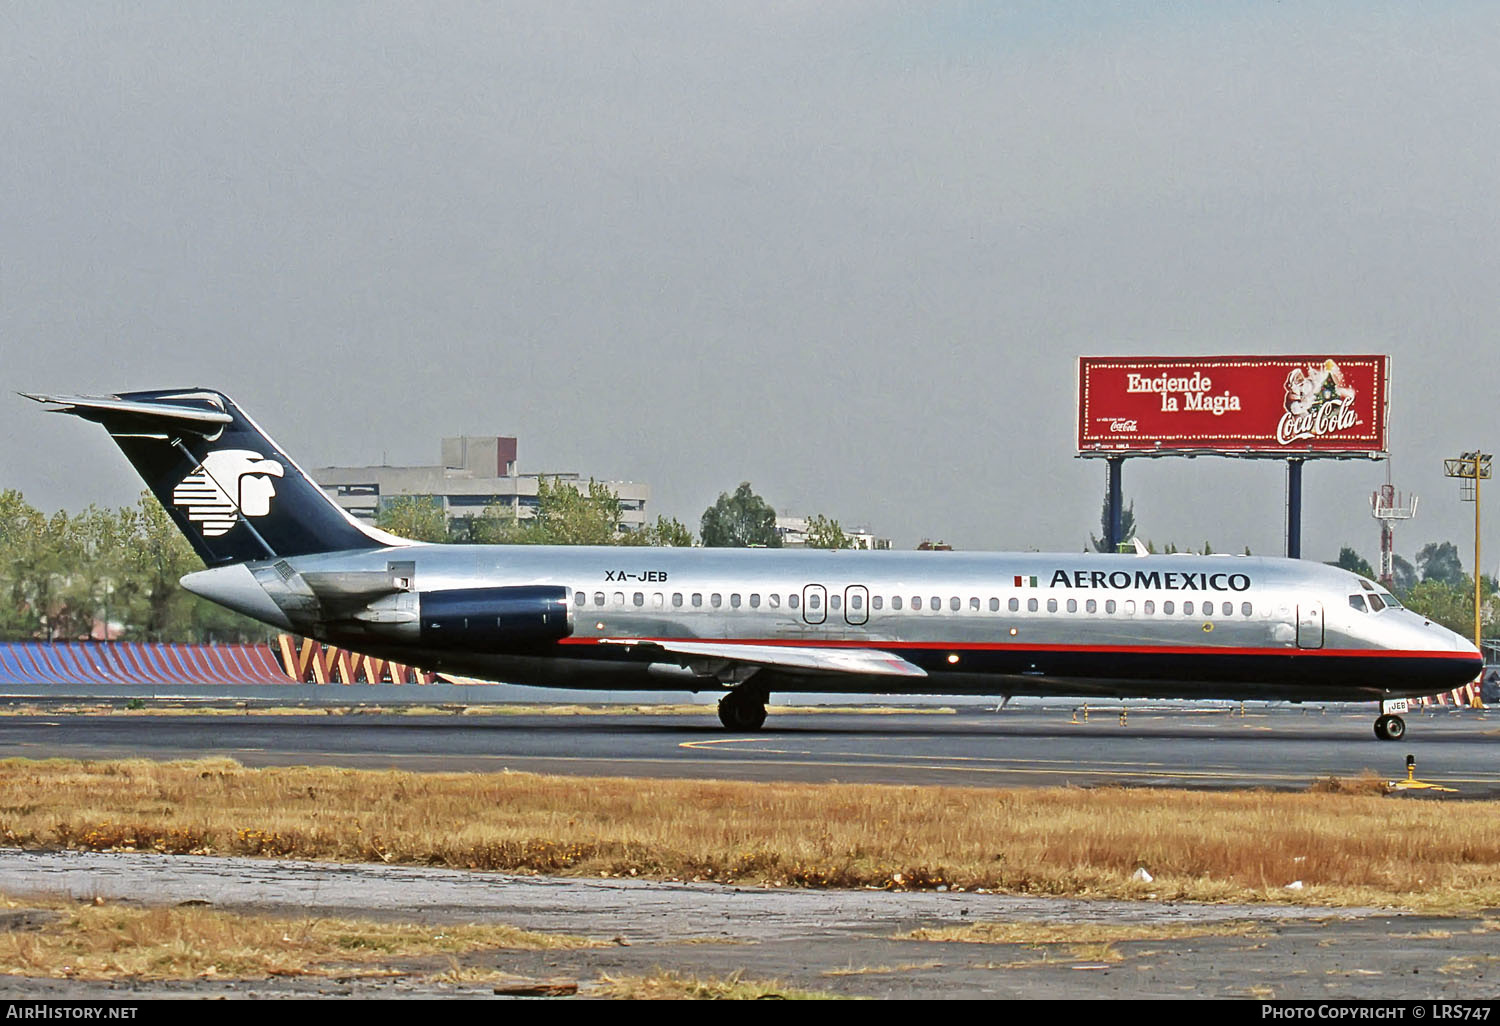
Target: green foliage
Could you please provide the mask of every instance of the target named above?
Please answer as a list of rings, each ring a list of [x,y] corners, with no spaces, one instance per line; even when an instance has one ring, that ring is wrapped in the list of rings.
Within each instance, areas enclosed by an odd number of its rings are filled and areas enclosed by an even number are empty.
[[[1392,562],[1393,590],[1399,596],[1405,596],[1418,582],[1418,575],[1413,565],[1407,560],[1399,555],[1392,554]]]
[[[627,545],[670,547],[692,547],[694,540],[691,530],[674,518],[658,517],[655,524],[646,526],[642,530],[623,535],[621,543]]]
[[[809,519],[806,537],[806,547],[812,549],[852,549],[857,547],[857,540],[844,533],[839,522],[819,514]]]
[[[645,544],[621,529],[621,507],[617,495],[605,485],[590,479],[586,491],[560,480],[544,478],[538,480],[537,504],[530,519],[521,520],[505,509],[491,509],[473,525],[470,540],[490,544],[611,545],[622,544]]]
[[[1425,582],[1437,580],[1455,586],[1459,586],[1465,578],[1462,562],[1456,546],[1451,542],[1434,543],[1424,546],[1418,553],[1416,562],[1421,574],[1421,580]]]
[[[1376,573],[1369,563],[1358,554],[1352,547],[1345,546],[1341,547],[1338,560],[1330,564],[1360,575],[1372,581],[1376,580]]]
[[[214,640],[257,640],[269,635],[266,627],[189,594],[177,583],[183,575],[203,566],[154,496],[144,491],[137,506],[112,511],[93,506],[74,517],[60,511],[49,518],[30,506],[17,490],[0,491],[0,638],[7,640],[78,640],[110,634],[124,640],[195,642]]]
[[[781,539],[776,530],[774,509],[755,493],[748,482],[742,482],[732,496],[722,492],[716,503],[703,512],[700,528],[700,537],[704,547],[738,547],[761,546],[775,548],[781,546]]]
[[[382,505],[377,515],[376,523],[379,528],[403,538],[421,542],[447,542],[449,538],[445,512],[440,502],[425,496],[399,496]]]
[[[1105,544],[1110,532],[1109,515],[1109,497],[1107,491],[1102,505],[1100,518],[1101,536],[1096,538],[1091,534],[1090,539],[1093,549],[1098,552],[1112,551]],[[1122,507],[1121,516],[1122,535],[1117,542],[1128,545],[1135,536],[1137,527],[1132,501],[1128,507]]]
[[[1457,584],[1435,579],[1420,581],[1405,594],[1403,601],[1412,610],[1468,638],[1472,638],[1474,630],[1474,587],[1472,579],[1465,574]],[[1484,607],[1481,612],[1482,625],[1494,625],[1498,611],[1494,583],[1486,578],[1481,578]]]

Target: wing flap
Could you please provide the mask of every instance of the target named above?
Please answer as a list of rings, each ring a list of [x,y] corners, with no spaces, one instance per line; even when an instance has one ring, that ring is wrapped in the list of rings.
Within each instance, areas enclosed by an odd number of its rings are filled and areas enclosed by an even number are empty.
[[[893,653],[869,648],[825,648],[783,645],[737,644],[720,642],[632,639],[601,639],[601,643],[660,650],[693,659],[723,660],[735,663],[807,672],[874,675],[919,678],[928,676],[926,671]]]

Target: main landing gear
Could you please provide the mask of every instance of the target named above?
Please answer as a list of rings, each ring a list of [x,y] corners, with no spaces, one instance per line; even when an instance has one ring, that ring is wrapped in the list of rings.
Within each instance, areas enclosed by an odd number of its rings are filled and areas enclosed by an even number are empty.
[[[719,702],[718,711],[721,723],[730,730],[751,732],[760,730],[767,718],[766,705],[769,695],[764,689],[753,686],[747,683],[733,689]]]

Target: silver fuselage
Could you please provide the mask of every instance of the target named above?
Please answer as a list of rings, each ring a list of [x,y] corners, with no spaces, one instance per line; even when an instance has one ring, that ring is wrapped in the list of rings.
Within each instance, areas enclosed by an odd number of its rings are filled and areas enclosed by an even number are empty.
[[[825,551],[521,546],[413,545],[244,563],[189,575],[183,583],[199,594],[275,626],[366,653],[451,674],[554,687],[703,690],[740,684],[745,672],[723,660],[676,657],[626,639],[699,640],[826,650],[842,648],[891,652],[927,672],[919,679],[761,667],[758,680],[771,691],[1363,700],[1434,694],[1474,679],[1483,665],[1474,646],[1453,632],[1391,604],[1389,596],[1347,571],[1312,562],[1235,556]],[[505,652],[423,643],[417,595],[455,590],[522,586],[566,588],[567,636]]]

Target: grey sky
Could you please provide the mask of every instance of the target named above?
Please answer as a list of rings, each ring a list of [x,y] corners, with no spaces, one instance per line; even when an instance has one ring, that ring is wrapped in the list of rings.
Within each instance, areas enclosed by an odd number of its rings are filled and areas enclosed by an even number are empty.
[[[967,548],[1079,549],[1097,527],[1105,467],[1073,458],[1074,359],[1080,354],[1391,353],[1394,478],[1423,497],[1420,519],[1397,535],[1404,555],[1435,538],[1470,544],[1472,512],[1440,470],[1443,456],[1496,443],[1497,199],[1500,6],[1476,3],[1122,4],[674,4],[0,3],[0,385],[65,392],[208,384],[233,394],[302,464],[435,461],[442,434],[516,433],[523,470],[563,469],[650,482],[658,510],[693,526],[718,493],[748,479],[777,509],[868,523],[906,548],[927,535]],[[1124,478],[1145,538],[1226,549],[1282,550],[1282,465],[1201,459],[1127,462]],[[102,432],[0,396],[0,480],[46,510],[132,502],[140,484]],[[1367,495],[1385,478],[1382,464],[1320,462],[1307,468],[1304,554],[1328,560],[1347,542],[1373,560],[1378,546]],[[1486,532],[1487,568],[1500,561],[1500,504]]]

